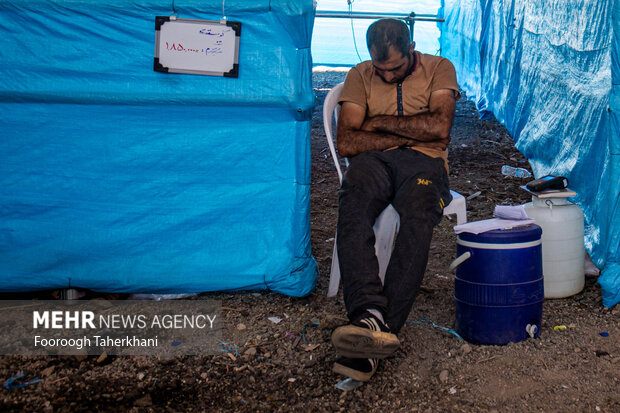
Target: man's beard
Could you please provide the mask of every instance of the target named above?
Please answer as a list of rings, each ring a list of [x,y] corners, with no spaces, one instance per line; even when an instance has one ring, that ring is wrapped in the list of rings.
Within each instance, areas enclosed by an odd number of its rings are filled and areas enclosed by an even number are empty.
[[[384,77],[380,75],[379,75],[385,83],[391,84],[395,84],[402,83],[405,79],[410,73],[412,64],[412,55],[410,52],[407,56],[407,61],[408,59],[407,65],[407,69],[405,73],[402,77],[398,78],[393,79],[395,80],[390,81],[386,81]]]

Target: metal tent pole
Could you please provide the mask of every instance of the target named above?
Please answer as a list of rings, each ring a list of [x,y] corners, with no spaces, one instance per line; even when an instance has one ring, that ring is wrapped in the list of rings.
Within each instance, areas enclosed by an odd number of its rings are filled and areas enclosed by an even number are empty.
[[[413,42],[414,34],[414,26],[416,21],[435,22],[443,22],[446,20],[437,18],[437,15],[429,14],[417,14],[413,11],[408,14],[390,13],[360,12],[347,12],[329,11],[317,10],[314,17],[333,18],[344,18],[367,19],[372,19],[391,18],[403,20],[408,24],[410,33],[410,41]]]

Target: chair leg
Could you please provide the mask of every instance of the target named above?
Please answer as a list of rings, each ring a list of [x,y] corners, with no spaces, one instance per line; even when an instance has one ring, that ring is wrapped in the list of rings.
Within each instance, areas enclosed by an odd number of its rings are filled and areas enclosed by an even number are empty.
[[[397,235],[400,221],[400,217],[398,213],[390,203],[384,210],[377,219],[374,226],[375,238],[375,254],[376,254],[379,266],[379,276],[383,284],[384,282],[385,275],[393,249],[396,236]]]
[[[448,215],[455,214],[457,218],[457,225],[459,225],[467,222],[466,209],[466,199],[460,194],[456,192],[451,190],[451,192],[453,199],[449,205],[444,208],[444,215]]]
[[[377,219],[373,228],[375,235],[375,252],[379,266],[379,276],[382,283],[384,282],[385,274],[393,248],[395,239],[398,232],[400,218],[398,213],[391,204],[387,206]],[[336,241],[337,235],[334,241],[334,246],[328,291],[326,296],[331,297],[335,296],[338,292],[341,277],[340,272]]]
[[[335,296],[338,292],[340,281],[340,273],[338,256],[336,240],[336,236],[334,239],[334,246],[333,251],[329,285],[327,295],[329,297]]]
[[[465,198],[462,196],[455,200],[457,201],[456,206],[455,204],[456,209],[455,213],[457,217],[457,225],[463,224],[467,222],[466,213],[466,203]]]

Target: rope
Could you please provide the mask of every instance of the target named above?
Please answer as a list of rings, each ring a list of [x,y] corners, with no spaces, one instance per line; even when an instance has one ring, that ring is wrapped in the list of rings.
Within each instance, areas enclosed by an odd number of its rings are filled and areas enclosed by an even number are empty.
[[[360,56],[356,42],[355,32],[354,29],[352,11],[352,4],[355,0],[347,0],[350,19],[352,32],[353,40],[356,53],[360,62],[362,62],[361,56]]]
[[[406,321],[409,323],[418,325],[431,327],[439,331],[451,334],[455,336],[460,340],[464,340],[457,332],[449,328],[438,325],[424,317],[420,321],[408,320]]]

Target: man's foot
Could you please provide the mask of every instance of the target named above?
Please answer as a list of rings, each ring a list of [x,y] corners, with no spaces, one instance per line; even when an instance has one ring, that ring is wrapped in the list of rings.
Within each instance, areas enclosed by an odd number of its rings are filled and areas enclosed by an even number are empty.
[[[369,381],[376,371],[380,360],[369,358],[370,359],[362,358],[363,359],[341,357],[334,363],[333,370],[334,372],[351,378],[358,381],[364,382]]]
[[[332,333],[332,343],[339,354],[348,358],[377,358],[382,359],[390,356],[400,347],[400,343],[396,335],[390,332],[389,328],[382,322],[372,314],[366,312],[360,318],[349,325],[339,327]]]

